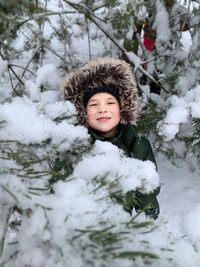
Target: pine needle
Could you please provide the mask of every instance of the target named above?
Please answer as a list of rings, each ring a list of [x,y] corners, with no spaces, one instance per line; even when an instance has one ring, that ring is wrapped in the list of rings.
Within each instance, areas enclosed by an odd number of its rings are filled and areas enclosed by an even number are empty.
[[[150,253],[141,251],[125,251],[120,253],[114,256],[117,258],[125,258],[136,259],[134,258],[139,256],[143,258],[146,257],[153,259],[159,259],[159,257],[155,254]]]
[[[18,198],[9,190],[3,185],[1,185],[1,186],[13,199],[14,197],[14,201],[15,199],[18,203]]]

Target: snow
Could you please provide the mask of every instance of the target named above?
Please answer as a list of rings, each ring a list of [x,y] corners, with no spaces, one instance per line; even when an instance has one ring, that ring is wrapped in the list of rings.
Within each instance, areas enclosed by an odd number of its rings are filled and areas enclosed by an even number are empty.
[[[174,252],[177,257],[177,266],[198,266],[200,261],[199,252],[199,218],[200,220],[199,211],[200,205],[199,194],[200,186],[199,173],[198,171],[191,173],[187,165],[183,161],[179,167],[174,166],[160,156],[158,163],[161,180],[163,184],[161,193],[158,197],[161,207],[160,220],[168,222],[169,232],[177,242],[175,245]]]
[[[171,108],[168,109],[165,119],[164,118],[163,122],[160,122],[158,126],[160,131],[159,134],[165,136],[166,140],[170,140],[174,138],[175,136],[179,131],[179,129],[180,125],[185,123],[188,121],[189,115],[193,117],[194,118],[200,118],[200,86],[198,86],[188,91],[187,92],[184,96],[179,97],[177,96],[173,96],[169,98],[169,103],[170,101]]]
[[[170,35],[171,35],[169,27],[169,16],[165,8],[161,2],[157,2],[157,8],[155,20],[153,27],[156,31],[157,34],[156,39],[156,44],[157,48],[160,47],[160,43],[167,43],[170,39]]]
[[[2,59],[2,57],[0,57],[0,80],[1,78],[1,77],[7,69],[8,65],[8,62],[7,61]]]
[[[27,80],[26,82],[25,80],[25,85],[26,91],[32,101],[39,101],[40,99],[40,90],[39,86],[36,85],[33,81],[29,80]]]
[[[17,140],[25,144],[33,143],[41,143],[49,138],[53,139],[52,142],[58,145],[60,142],[60,149],[66,149],[70,146],[67,141],[70,137],[70,141],[74,140],[81,135],[87,139],[87,131],[82,127],[76,127],[69,123],[65,120],[58,124],[54,121],[53,121],[48,117],[55,118],[61,114],[66,116],[66,112],[65,108],[67,104],[63,104],[63,102],[55,102],[55,112],[53,117],[49,112],[53,112],[51,104],[46,105],[47,116],[39,110],[39,105],[33,102],[25,96],[23,97],[14,97],[12,103],[4,103],[0,108],[0,121],[6,121],[6,126],[2,129],[1,134],[1,138],[6,139]],[[68,116],[76,115],[74,107],[73,107],[71,111]],[[65,144],[62,143],[64,138],[66,142]],[[63,110],[58,110],[60,106]],[[69,121],[73,121],[72,119]]]
[[[38,71],[36,73],[37,77],[36,78],[36,82],[37,86],[44,85],[46,83],[51,84],[51,86],[57,88],[57,87],[60,83],[60,81],[59,77],[57,73],[57,69],[55,65],[52,63],[48,64],[47,64],[38,69]]]
[[[91,149],[87,129],[75,125],[77,112],[71,102],[63,102],[62,97],[59,91],[60,77],[57,70],[59,65],[46,55],[47,62],[38,69],[33,79],[26,76],[25,85],[26,94],[22,97],[14,97],[9,101],[13,90],[9,83],[1,83],[0,94],[0,147],[1,151],[0,168],[0,265],[7,267],[18,266],[42,267],[46,266],[51,267],[120,266],[127,267],[148,265],[158,267],[200,267],[200,233],[199,229],[200,221],[200,201],[199,197],[200,187],[199,170],[193,163],[193,158],[184,158],[185,146],[181,147],[179,143],[175,146],[177,157],[173,163],[161,154],[157,154],[158,173],[156,172],[154,164],[150,162],[142,162],[125,156],[122,151],[108,142],[97,141]],[[143,86],[143,92],[161,106],[168,105],[169,108],[165,118],[159,126],[160,134],[165,136],[166,140],[172,140],[180,131],[181,126],[188,123],[189,117],[200,118],[200,87],[195,85],[197,74],[193,68],[189,69],[179,77],[178,86],[181,95],[170,97],[166,104],[160,96],[150,93],[148,86]],[[123,193],[131,189],[138,188],[148,193],[161,184],[161,191],[158,197],[160,205],[160,215],[157,221],[152,221],[142,213],[131,223],[132,218],[136,215],[134,209],[131,216],[118,204],[110,198],[111,194],[119,191]],[[73,171],[65,179],[53,184],[54,193],[50,195],[48,182],[52,175],[51,164],[58,155],[62,158],[72,159]],[[166,43],[170,38],[168,13],[158,0],[155,28],[157,32],[157,44],[160,49],[160,43]],[[77,54],[82,55],[79,59],[83,63],[88,60],[88,46],[87,37],[83,36],[73,46]],[[15,211],[10,218],[9,223],[15,218],[23,221],[17,233],[7,227],[7,221],[11,207],[18,207],[23,211],[23,215]],[[118,257],[121,252],[141,251],[156,254],[159,258],[154,259],[148,257],[122,258]],[[101,56],[104,52],[104,45],[97,38],[91,42],[92,56]],[[8,62],[0,58],[0,83],[3,78],[8,66]],[[184,50],[189,51],[198,46],[198,31],[188,47],[188,40]],[[126,54],[138,69],[141,63],[140,58],[130,53]],[[22,49],[24,40],[20,34],[18,39],[15,43],[15,48]],[[177,58],[183,60],[187,53],[176,53]],[[81,31],[79,27],[74,27],[75,35],[79,35]],[[144,16],[145,7],[138,12],[138,16]],[[200,16],[195,16],[192,24],[197,24]],[[138,226],[148,220],[150,224],[145,227]],[[51,1],[49,8],[55,9],[55,1]],[[57,45],[55,51],[62,51],[63,47]],[[95,30],[91,27],[91,34],[96,35]],[[5,236],[5,244],[1,243]],[[118,55],[113,48],[113,53]],[[62,170],[61,175],[67,170]]]
[[[127,258],[121,259],[117,257],[118,253],[125,251],[144,251],[158,255],[158,259],[148,259],[155,266],[199,266],[200,262],[199,253],[199,224],[200,220],[199,211],[200,203],[199,196],[200,184],[198,171],[190,172],[189,164],[180,163],[178,168],[161,155],[157,155],[157,159],[159,171],[159,176],[155,169],[155,165],[151,162],[144,162],[127,157],[115,146],[108,142],[96,141],[93,147],[88,151],[83,152],[78,148],[81,156],[78,162],[74,165],[74,169],[71,175],[67,177],[66,181],[59,181],[53,185],[54,194],[30,194],[30,187],[45,187],[49,176],[40,180],[35,179],[19,180],[19,176],[9,172],[9,168],[19,170],[19,166],[12,160],[7,164],[5,159],[0,163],[5,175],[1,177],[1,183],[3,187],[1,193],[1,204],[3,199],[12,206],[18,199],[18,204],[31,210],[30,216],[23,216],[22,224],[19,228],[19,232],[13,236],[6,235],[8,240],[18,240],[17,248],[20,252],[6,266],[25,266],[31,262],[31,266],[45,266],[48,261],[48,266],[55,266],[57,261],[59,266],[70,265],[76,267],[85,266],[89,259],[94,261],[96,267],[106,263],[110,266],[122,265],[127,267],[132,266],[132,261]],[[1,139],[14,139],[24,144],[39,144],[50,137],[51,141],[47,147],[39,150],[34,151],[44,156],[46,152],[54,157],[54,149],[62,151],[71,150],[76,142],[80,147],[87,144],[89,137],[85,128],[73,125],[75,119],[69,120],[77,114],[72,103],[57,100],[58,95],[50,90],[41,94],[41,101],[34,101],[26,96],[13,98],[11,102],[7,102],[1,105],[1,119],[6,121],[5,125],[0,129]],[[162,186],[158,197],[161,211],[158,221],[151,221],[150,227],[139,229],[131,228],[128,223],[132,217],[118,204],[111,200],[110,194],[119,190],[124,193],[131,189],[138,188],[148,193],[160,185],[160,181]],[[96,231],[96,239],[99,238],[97,232],[107,228],[111,227],[110,233],[127,232],[121,236],[122,241],[116,241],[118,246],[124,249],[116,249],[116,257],[112,258],[106,250],[107,246],[103,249],[101,242],[96,244],[92,237],[92,231]],[[2,258],[6,260],[13,251],[6,242]],[[187,99],[197,100],[198,89],[188,92]],[[47,171],[48,165],[39,163],[34,166],[37,171]],[[138,224],[148,220],[143,213],[135,220]],[[143,266],[144,262],[139,256],[135,260],[137,266]],[[18,174],[27,173],[24,167]],[[58,250],[63,252],[64,257],[60,258]],[[8,191],[14,193],[15,199],[10,195]],[[85,247],[84,257],[80,252]],[[96,249],[91,249],[90,244],[96,246]],[[175,103],[179,99],[175,99],[171,102]],[[133,216],[137,215],[133,209]],[[142,233],[149,230],[149,234]],[[63,119],[56,122],[59,117]],[[106,252],[107,258],[103,256]]]
[[[146,193],[155,190],[159,185],[159,178],[153,163],[149,161],[144,162],[131,158],[120,156],[119,149],[115,146],[108,142],[104,142],[96,141],[94,148],[91,152],[91,156],[87,157],[81,162],[77,166],[75,169],[74,175],[77,176],[76,172],[81,173],[84,180],[90,181],[94,177],[98,176],[102,176],[106,173],[108,173],[110,182],[114,182],[117,176],[120,177],[118,184],[125,193],[130,190],[137,188]],[[84,173],[85,168],[87,169],[88,165],[88,171]],[[89,166],[93,166],[93,168],[89,169]],[[134,180],[133,177],[133,172],[134,174]]]

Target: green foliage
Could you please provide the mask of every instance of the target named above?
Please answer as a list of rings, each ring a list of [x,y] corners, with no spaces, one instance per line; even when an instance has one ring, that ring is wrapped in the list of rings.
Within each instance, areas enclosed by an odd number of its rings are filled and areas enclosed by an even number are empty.
[[[105,6],[109,8],[113,8],[119,6],[121,4],[119,0],[104,0]]]
[[[166,114],[166,111],[158,106],[155,102],[150,99],[149,100],[148,105],[145,105],[142,109],[139,115],[138,123],[137,127],[139,132],[144,135],[148,136],[151,133],[152,133],[158,138],[159,138],[157,130],[157,126],[158,122],[164,118]]]
[[[0,3],[0,10],[6,13],[7,14],[12,14],[12,15],[16,14],[20,15],[24,13],[22,12],[28,12],[26,13],[32,14],[37,12],[41,12],[45,10],[42,8],[42,4],[41,6],[38,6],[42,3],[38,1],[26,0],[8,0]]]
[[[123,46],[126,50],[126,51],[130,52],[131,51],[137,51],[138,47],[138,42],[135,40],[129,39],[125,39],[123,45]]]
[[[9,39],[10,39],[14,40],[17,36],[18,31],[23,24],[23,17],[29,16],[33,14],[34,13],[44,12],[44,8],[38,6],[38,3],[34,1],[28,0],[23,1],[21,0],[8,0],[10,1],[5,1],[0,3],[0,17],[2,24],[1,22],[0,31],[0,41],[1,45],[3,45],[5,40],[9,41]]]
[[[64,180],[69,176],[71,175],[73,171],[73,166],[70,157],[66,158],[61,161],[59,157],[57,159],[56,157],[54,164],[53,162],[52,171],[52,176],[50,180],[49,181],[50,185],[55,183],[56,182],[60,180]]]
[[[10,257],[2,262],[15,262],[19,249],[16,237],[13,242],[8,242],[9,231],[17,237],[18,234],[23,235],[23,232],[18,232],[24,220],[30,219],[30,223],[36,207],[40,206],[44,212],[46,220],[46,224],[43,230],[50,232],[54,230],[49,222],[49,212],[53,211],[53,207],[49,206],[43,206],[39,201],[40,197],[49,197],[50,189],[48,182],[50,178],[53,184],[61,179],[69,183],[75,178],[67,179],[72,172],[77,157],[75,155],[79,154],[79,160],[81,159],[80,150],[72,149],[63,154],[56,152],[50,154],[51,156],[39,155],[43,145],[24,145],[18,142],[6,140],[1,140],[0,144],[1,158],[4,162],[12,162],[11,166],[4,169],[2,174],[12,175],[20,179],[20,183],[25,189],[22,194],[19,189],[15,189],[10,185],[2,185],[1,188],[13,200],[12,204],[7,213],[3,234],[0,238],[0,252],[1,256],[9,246],[14,246]],[[157,255],[149,252],[148,245],[145,249],[145,242],[140,251],[134,251],[134,245],[131,251],[127,251],[124,247],[124,243],[131,242],[129,237],[140,235],[144,235],[148,232],[152,232],[154,229],[152,221],[137,222],[138,215],[120,223],[120,227],[109,220],[107,221],[100,218],[97,225],[88,224],[86,228],[75,228],[68,238],[67,241],[68,246],[72,246],[83,259],[87,262],[87,255],[89,255],[91,264],[97,260],[108,263],[118,258],[133,259],[142,258],[144,262],[158,259]],[[109,173],[105,173],[104,175],[93,178],[87,185],[94,189],[89,194],[98,195],[98,191],[103,189],[106,194],[104,198],[95,200],[100,204],[101,201],[108,201],[107,209],[112,209],[112,206],[119,202],[120,206],[119,196],[122,196],[118,186],[121,177],[117,175],[113,182],[109,182]],[[41,248],[44,252],[46,248],[62,254],[62,248],[56,248],[60,245],[53,243],[53,239],[49,239],[45,244],[41,237]],[[30,236],[31,240],[35,238],[40,240],[40,236]],[[90,146],[82,150],[82,152],[90,151]],[[63,261],[63,256],[59,255],[57,259]],[[128,196],[123,196],[123,200],[128,201]],[[53,159],[57,153],[58,156],[55,161]],[[13,162],[17,165],[12,167]],[[20,196],[24,194],[24,199]]]
[[[115,29],[116,29],[120,31],[125,31],[125,33],[128,29],[130,24],[131,17],[130,14],[126,12],[122,13],[122,10],[116,10],[113,14],[113,16],[111,20],[111,22],[114,30]]]

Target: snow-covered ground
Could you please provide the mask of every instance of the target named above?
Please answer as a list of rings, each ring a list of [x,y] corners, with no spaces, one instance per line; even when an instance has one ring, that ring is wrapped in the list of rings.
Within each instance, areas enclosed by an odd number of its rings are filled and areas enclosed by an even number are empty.
[[[161,155],[157,157],[162,188],[160,194],[158,197],[160,205],[161,211],[158,223],[162,229],[161,234],[159,238],[162,239],[168,236],[170,240],[166,240],[167,244],[166,245],[174,251],[169,253],[169,257],[173,258],[171,266],[187,266],[196,267],[200,265],[200,247],[199,243],[200,239],[200,201],[199,197],[200,187],[200,175],[198,170],[191,172],[189,165],[186,161],[181,161],[178,167],[174,165]],[[157,266],[163,266],[162,264]]]

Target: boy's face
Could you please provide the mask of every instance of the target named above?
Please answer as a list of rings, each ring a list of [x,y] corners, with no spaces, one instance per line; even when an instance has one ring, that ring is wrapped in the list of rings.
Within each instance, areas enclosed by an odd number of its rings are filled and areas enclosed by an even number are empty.
[[[99,132],[99,134],[105,137],[110,137],[114,136],[117,130],[117,127],[120,121],[120,107],[118,102],[116,98],[112,95],[111,94],[102,92],[103,93],[98,93],[92,96],[89,100],[86,108],[87,116],[87,121],[90,127]]]

